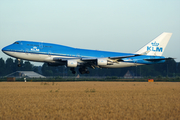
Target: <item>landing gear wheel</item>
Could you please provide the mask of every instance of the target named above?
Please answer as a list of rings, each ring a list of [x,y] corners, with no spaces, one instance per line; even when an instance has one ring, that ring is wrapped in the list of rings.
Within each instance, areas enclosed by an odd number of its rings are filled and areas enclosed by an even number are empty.
[[[76,74],[76,71],[72,71],[72,74]]]
[[[89,74],[90,72],[86,69],[88,68],[79,68],[79,72],[82,74]]]
[[[86,74],[89,74],[91,72],[87,71],[86,70]]]
[[[21,60],[22,59],[18,59],[18,67],[21,67],[21,62],[20,64]]]
[[[79,72],[82,74],[86,73],[85,72],[82,68],[79,68]]]
[[[73,72],[71,73],[74,74],[76,73],[75,68],[71,68],[69,69]]]

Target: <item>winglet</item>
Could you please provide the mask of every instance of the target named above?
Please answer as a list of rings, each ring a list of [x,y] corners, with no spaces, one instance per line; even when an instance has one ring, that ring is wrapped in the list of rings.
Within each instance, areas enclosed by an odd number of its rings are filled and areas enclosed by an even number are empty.
[[[148,55],[158,56],[162,56],[163,53],[167,45],[167,44],[169,41],[172,34],[173,33],[167,33],[165,32],[163,33],[153,40],[146,45],[135,53],[135,54]]]

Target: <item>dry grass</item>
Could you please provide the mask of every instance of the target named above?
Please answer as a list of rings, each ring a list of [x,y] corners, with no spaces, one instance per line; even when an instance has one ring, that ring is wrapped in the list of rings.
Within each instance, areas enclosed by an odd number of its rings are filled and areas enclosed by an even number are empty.
[[[155,83],[126,82],[58,82],[60,83],[54,82],[45,83],[37,82],[29,82],[25,83],[21,82],[0,82],[0,119],[4,120],[9,119],[50,119],[54,120],[65,119],[83,120],[98,119],[104,120],[117,119],[135,119],[140,120],[149,119],[147,120],[168,119],[172,120],[176,119],[180,119],[180,83],[163,83],[159,82]]]

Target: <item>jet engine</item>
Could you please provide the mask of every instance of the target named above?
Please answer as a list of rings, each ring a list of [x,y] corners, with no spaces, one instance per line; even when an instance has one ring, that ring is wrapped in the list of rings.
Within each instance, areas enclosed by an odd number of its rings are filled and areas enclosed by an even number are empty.
[[[67,67],[77,67],[77,61],[71,60],[67,60]]]
[[[102,65],[107,65],[107,63],[108,63],[106,59],[97,59],[97,65],[101,66]]]

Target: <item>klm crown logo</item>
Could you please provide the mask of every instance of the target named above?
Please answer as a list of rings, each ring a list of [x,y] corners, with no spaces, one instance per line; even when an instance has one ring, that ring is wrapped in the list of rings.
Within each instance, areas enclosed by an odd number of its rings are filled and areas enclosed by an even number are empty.
[[[34,46],[35,47],[31,48],[31,51],[39,51],[39,49],[38,48]]]
[[[159,46],[159,43],[156,43],[156,40],[153,44],[153,42],[151,43],[153,47],[154,46]]]
[[[156,43],[156,41],[153,43],[152,41],[151,45],[153,46],[147,46],[147,51],[159,52],[163,52],[163,48],[162,47],[158,47],[159,45],[159,43]]]

